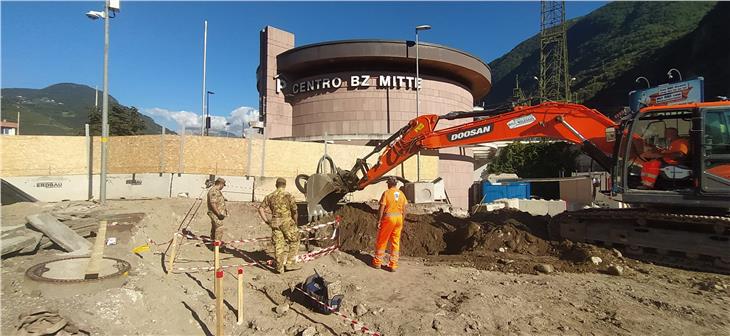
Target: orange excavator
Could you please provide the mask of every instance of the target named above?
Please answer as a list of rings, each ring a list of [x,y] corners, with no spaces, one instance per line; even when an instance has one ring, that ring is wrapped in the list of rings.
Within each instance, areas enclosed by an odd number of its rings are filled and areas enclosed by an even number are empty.
[[[520,106],[508,109],[450,113],[443,115],[423,115],[416,118],[379,145],[369,154],[356,162],[351,170],[338,169],[328,157],[331,172],[297,177],[297,185],[306,195],[310,218],[324,215],[334,210],[337,204],[345,195],[381,181],[388,172],[421,150],[465,146],[497,141],[543,138],[574,143],[612,175],[612,187],[609,196],[628,206],[620,209],[589,209],[564,213],[554,218],[550,226],[551,238],[583,242],[598,242],[608,245],[623,246],[628,252],[638,254],[646,252],[665,254],[679,252],[690,258],[709,258],[721,268],[730,269],[730,101],[720,101],[676,105],[646,107],[615,122],[597,111],[579,104],[555,102],[548,102],[532,106]],[[649,160],[643,154],[648,151],[660,152],[671,146],[665,134],[668,128],[676,129],[675,134],[689,143],[689,151],[682,160],[662,163],[652,189],[642,183],[642,168]],[[459,126],[437,129],[439,120],[467,119],[471,120]],[[371,165],[367,160],[377,154],[377,160]]]

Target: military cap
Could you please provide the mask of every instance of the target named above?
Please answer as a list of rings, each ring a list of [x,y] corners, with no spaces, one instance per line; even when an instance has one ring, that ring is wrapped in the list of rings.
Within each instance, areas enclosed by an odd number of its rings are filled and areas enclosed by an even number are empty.
[[[215,181],[216,184],[221,184],[225,186],[226,184],[226,183],[225,179],[221,178],[217,178]]]
[[[277,187],[279,185],[286,185],[286,180],[283,178],[277,178],[276,183]]]

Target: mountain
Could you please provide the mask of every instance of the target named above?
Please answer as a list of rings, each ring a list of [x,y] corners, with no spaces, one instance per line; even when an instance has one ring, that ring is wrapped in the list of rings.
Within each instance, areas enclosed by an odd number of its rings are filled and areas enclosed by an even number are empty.
[[[79,135],[84,134],[85,124],[89,122],[89,113],[93,111],[95,100],[95,89],[85,85],[69,83],[60,83],[41,89],[9,88],[2,89],[2,119],[15,122],[20,111],[20,134],[25,135]],[[133,120],[139,124],[139,130],[135,130],[134,134],[157,134],[161,133],[162,128],[149,117],[141,114],[133,107],[127,107],[121,104],[110,95],[109,98],[110,135],[125,134],[112,124],[114,120]],[[102,92],[99,91],[99,110],[101,110]],[[119,114],[124,114],[123,119],[119,119]]]
[[[730,2],[625,2],[610,3],[585,16],[568,21],[567,33],[570,76],[577,79],[571,83],[574,99],[607,114],[611,114],[627,104],[628,92],[637,88],[635,79],[640,76],[647,77],[654,86],[668,81],[667,71],[672,68],[679,69],[684,79],[700,76],[704,76],[706,97],[710,98],[719,95],[727,96],[730,92],[730,51],[728,47],[730,26]],[[508,53],[490,63],[493,74],[493,90],[484,102],[489,105],[508,101],[515,85],[515,76],[519,76],[520,85],[527,96],[536,96],[537,82],[532,78],[539,73],[539,33],[521,43]]]

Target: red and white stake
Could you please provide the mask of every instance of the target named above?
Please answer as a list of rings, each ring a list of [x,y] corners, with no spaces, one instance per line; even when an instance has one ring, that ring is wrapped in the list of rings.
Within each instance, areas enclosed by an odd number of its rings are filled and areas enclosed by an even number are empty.
[[[239,268],[238,269],[238,295],[237,310],[238,308],[237,324],[239,325],[243,324],[243,268],[241,267]]]
[[[216,336],[223,336],[224,334],[223,328],[224,320],[225,313],[223,308],[224,306],[223,299],[222,281],[225,273],[221,270],[217,270],[215,275],[216,277],[215,281],[216,287],[215,295],[216,299]]]

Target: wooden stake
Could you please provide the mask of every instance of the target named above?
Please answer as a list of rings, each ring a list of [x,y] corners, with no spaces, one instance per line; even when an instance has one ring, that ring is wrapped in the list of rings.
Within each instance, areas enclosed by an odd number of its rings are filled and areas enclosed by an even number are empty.
[[[337,246],[339,247],[341,246],[341,242],[340,237],[341,237],[339,229],[340,227],[341,221],[341,217],[338,215],[335,220],[336,221],[335,226],[335,230],[337,230]]]
[[[216,296],[216,336],[224,336],[223,327],[225,314],[224,309],[222,283],[224,272],[221,270],[217,270],[215,275],[216,277],[215,281],[216,287],[215,298]]]
[[[214,268],[216,272],[220,269],[220,248],[221,242],[216,240],[215,242],[214,240]],[[218,287],[218,282],[214,280],[214,292],[217,293]]]
[[[85,275],[84,279],[97,279],[100,271],[101,261],[103,258],[104,251],[106,239],[107,221],[102,219],[99,223],[96,240],[91,253],[90,259]]]
[[[169,258],[167,272],[168,276],[173,270],[174,261],[176,257],[176,256],[178,241],[178,235],[176,232],[173,236],[172,247],[171,252]]]
[[[238,314],[237,322],[238,326],[243,324],[243,268],[239,267],[238,270],[238,306],[237,304]]]

